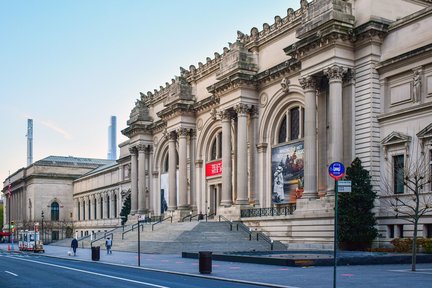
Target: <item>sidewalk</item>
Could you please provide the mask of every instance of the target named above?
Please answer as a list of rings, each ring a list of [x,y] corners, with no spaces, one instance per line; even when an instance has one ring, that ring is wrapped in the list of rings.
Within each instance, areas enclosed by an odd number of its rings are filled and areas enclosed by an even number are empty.
[[[152,269],[167,272],[192,275],[202,277],[207,277],[228,279],[236,281],[244,281],[255,284],[260,283],[266,287],[283,287],[296,288],[293,286],[286,286],[287,269],[279,266],[244,263],[238,263],[219,261],[212,261],[212,273],[205,275],[199,274],[199,264],[198,259],[188,259],[182,258],[180,254],[176,255],[148,254],[141,254],[140,264],[140,268],[145,269]],[[35,254],[34,255],[40,256],[57,257],[66,259],[92,262],[91,257],[91,249],[78,248],[76,256],[69,256],[67,252],[72,250],[67,247],[44,245],[45,253]],[[138,258],[137,253],[114,251],[108,256],[106,250],[101,247],[100,254],[100,261],[96,262],[118,265],[132,266],[138,268]],[[8,244],[0,243],[0,250],[8,251]],[[15,252],[23,253],[18,250],[17,245],[15,245]]]

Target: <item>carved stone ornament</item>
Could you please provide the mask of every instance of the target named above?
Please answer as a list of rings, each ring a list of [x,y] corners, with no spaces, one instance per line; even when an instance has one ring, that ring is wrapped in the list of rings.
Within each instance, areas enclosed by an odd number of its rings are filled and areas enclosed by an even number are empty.
[[[135,103],[135,107],[131,110],[129,121],[128,119],[127,123],[130,124],[137,121],[151,121],[152,119],[149,115],[149,110],[148,108],[143,101],[137,99]]]
[[[348,69],[338,65],[334,65],[328,68],[323,71],[324,75],[326,75],[329,80],[342,80],[344,76],[347,73]]]
[[[179,137],[184,137],[188,136],[189,132],[189,129],[181,127],[176,130]]]
[[[197,127],[198,131],[201,131],[203,127],[203,121],[201,118],[197,120]]]
[[[239,116],[240,115],[245,116],[249,112],[249,108],[250,108],[248,105],[240,103],[235,106],[235,110]]]
[[[290,80],[286,77],[285,76],[281,82],[281,84],[282,90],[286,93],[288,93],[289,92],[289,88]]]
[[[129,147],[129,151],[131,155],[136,155],[137,151],[135,147]]]
[[[171,131],[166,135],[168,135],[168,139],[172,141],[175,141],[177,138],[177,133],[175,131]]]
[[[422,87],[421,78],[421,74],[422,70],[420,66],[420,68],[413,69],[413,98],[412,96],[413,102],[419,102],[421,99],[421,85]]]
[[[310,76],[305,76],[307,77],[300,78],[299,81],[300,85],[302,86],[303,90],[316,90],[316,81],[314,77]]]
[[[231,120],[233,118],[232,111],[229,109],[224,109],[226,110],[222,110],[218,112],[218,116],[219,116],[221,120]]]

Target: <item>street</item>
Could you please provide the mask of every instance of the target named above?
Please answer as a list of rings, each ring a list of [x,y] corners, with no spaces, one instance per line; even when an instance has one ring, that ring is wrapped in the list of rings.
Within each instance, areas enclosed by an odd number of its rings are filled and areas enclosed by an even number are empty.
[[[261,286],[229,282],[211,279],[144,270],[121,266],[106,265],[101,263],[72,261],[54,258],[32,255],[21,254],[9,255],[3,253],[0,257],[0,267],[2,267],[0,275],[0,287],[16,288],[31,287],[144,287],[167,288],[206,287],[210,288],[223,287],[263,287]]]

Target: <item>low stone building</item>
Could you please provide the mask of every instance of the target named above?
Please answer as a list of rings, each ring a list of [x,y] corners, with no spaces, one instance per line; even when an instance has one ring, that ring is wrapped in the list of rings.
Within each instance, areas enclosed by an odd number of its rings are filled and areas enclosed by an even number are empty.
[[[36,223],[39,225],[39,229],[43,230],[43,238],[45,242],[61,239],[67,236],[71,237],[74,230],[74,221],[73,182],[78,178],[101,166],[116,163],[116,161],[99,159],[55,156],[49,156],[15,172],[3,182],[3,187],[2,191],[5,197],[4,221],[3,226],[6,230],[9,220],[14,221],[17,230],[24,229],[33,230]]]

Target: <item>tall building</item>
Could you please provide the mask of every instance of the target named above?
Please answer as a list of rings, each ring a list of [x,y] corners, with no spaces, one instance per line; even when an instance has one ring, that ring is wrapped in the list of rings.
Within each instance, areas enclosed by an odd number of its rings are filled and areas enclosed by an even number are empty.
[[[117,131],[116,124],[116,116],[111,116],[110,120],[110,125],[108,128],[108,150],[107,159],[110,160],[116,160],[117,156],[116,150],[117,152],[116,137],[116,129]]]
[[[33,162],[33,121],[32,119],[28,119],[27,122],[27,136],[26,134],[27,140],[27,166],[30,166]]]

